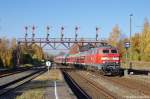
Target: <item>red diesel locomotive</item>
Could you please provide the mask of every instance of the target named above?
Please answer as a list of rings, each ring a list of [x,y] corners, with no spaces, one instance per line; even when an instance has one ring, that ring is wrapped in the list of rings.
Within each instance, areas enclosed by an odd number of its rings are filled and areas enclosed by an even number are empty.
[[[81,52],[80,52],[76,54],[60,56],[55,57],[54,61],[57,63],[68,64],[73,64],[73,65],[82,67],[87,68],[89,67],[96,68],[103,71],[106,74],[112,75],[115,74],[119,74],[120,66],[120,56],[118,52],[118,49],[114,47],[110,46],[99,46],[101,47],[92,48],[88,50]]]

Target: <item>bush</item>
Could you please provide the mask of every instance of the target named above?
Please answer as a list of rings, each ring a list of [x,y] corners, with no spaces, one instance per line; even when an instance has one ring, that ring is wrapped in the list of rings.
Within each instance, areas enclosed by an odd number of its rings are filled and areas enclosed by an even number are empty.
[[[22,64],[32,64],[33,62],[32,56],[29,54],[23,54],[21,58],[22,58],[21,61],[22,59]]]

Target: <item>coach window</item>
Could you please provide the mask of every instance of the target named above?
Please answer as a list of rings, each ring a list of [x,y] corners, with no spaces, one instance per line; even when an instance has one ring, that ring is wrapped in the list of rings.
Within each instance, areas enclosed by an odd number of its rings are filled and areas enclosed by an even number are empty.
[[[100,54],[102,54],[103,53],[101,49],[99,49],[98,52]]]
[[[97,52],[96,48],[94,51],[94,54],[98,53]]]
[[[95,49],[93,49],[93,54],[92,52],[93,56],[95,53]]]
[[[90,54],[92,54],[92,52],[94,51],[90,50]]]
[[[117,53],[117,50],[116,49],[112,49],[111,52],[112,53]]]
[[[109,53],[109,50],[105,49],[103,51],[104,55],[105,54]]]
[[[97,48],[96,53],[97,54],[99,54],[99,50]]]

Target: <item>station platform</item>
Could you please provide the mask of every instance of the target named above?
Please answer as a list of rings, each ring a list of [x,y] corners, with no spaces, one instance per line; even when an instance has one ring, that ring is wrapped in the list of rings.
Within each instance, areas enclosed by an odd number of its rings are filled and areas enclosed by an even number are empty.
[[[39,76],[27,83],[26,83],[19,87],[14,90],[11,91],[11,92],[4,96],[5,98],[3,99],[77,99],[76,97],[69,87],[65,81],[61,72],[59,68],[54,68],[56,67],[49,69],[49,73],[48,71]]]
[[[59,69],[52,68],[49,72],[45,73],[45,75],[49,75],[49,87],[46,88],[45,93],[45,99],[76,99],[76,98],[71,90],[64,80],[64,79]]]

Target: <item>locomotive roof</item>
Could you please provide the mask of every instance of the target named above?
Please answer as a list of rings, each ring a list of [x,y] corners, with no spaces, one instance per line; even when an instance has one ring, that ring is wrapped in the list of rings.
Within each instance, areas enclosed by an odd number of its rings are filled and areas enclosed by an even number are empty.
[[[104,46],[100,46],[96,48],[116,48],[110,45],[106,45]]]
[[[107,42],[102,42],[100,43],[96,43],[98,44],[94,45],[90,43],[86,45],[82,46],[79,47],[79,51],[82,52],[87,51],[94,48],[114,48],[116,47],[112,47],[110,44],[109,46]]]
[[[80,47],[80,52],[84,52],[90,50],[91,49],[104,48],[116,48],[110,45],[101,45],[97,46],[89,45],[86,46],[85,46],[81,48]]]

